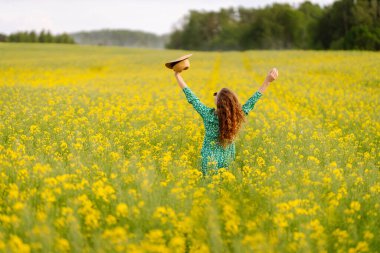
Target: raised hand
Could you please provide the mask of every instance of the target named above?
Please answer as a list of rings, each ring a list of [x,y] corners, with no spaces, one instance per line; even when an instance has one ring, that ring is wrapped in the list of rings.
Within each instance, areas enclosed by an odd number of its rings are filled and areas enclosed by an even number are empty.
[[[278,70],[276,68],[272,68],[269,72],[265,80],[268,82],[272,82],[272,81],[276,80],[276,79],[278,76]]]
[[[258,91],[262,93],[266,92],[265,91],[272,81],[276,80],[278,76],[278,70],[276,68],[272,68],[267,75],[265,79],[263,84],[259,87]]]

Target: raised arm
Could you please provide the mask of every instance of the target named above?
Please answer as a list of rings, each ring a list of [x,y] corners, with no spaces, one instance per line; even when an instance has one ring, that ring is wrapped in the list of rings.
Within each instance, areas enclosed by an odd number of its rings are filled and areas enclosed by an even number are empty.
[[[203,119],[209,112],[211,108],[208,107],[203,104],[196,96],[186,84],[179,72],[175,72],[175,76],[178,83],[178,84],[185,94],[186,97],[188,102],[193,105],[194,109],[200,114]]]
[[[179,86],[180,86],[181,89],[183,89],[187,87],[187,85],[183,79],[179,72],[174,72],[175,74],[175,76]]]
[[[275,80],[278,76],[278,70],[275,68],[273,68],[268,74],[262,85],[259,88],[248,100],[242,107],[243,111],[245,114],[246,116],[254,107],[254,106],[258,100],[263,94],[271,82]]]

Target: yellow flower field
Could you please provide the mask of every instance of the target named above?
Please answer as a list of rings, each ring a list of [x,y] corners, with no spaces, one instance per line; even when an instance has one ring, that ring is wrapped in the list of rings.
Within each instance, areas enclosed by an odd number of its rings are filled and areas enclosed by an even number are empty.
[[[187,101],[175,80],[173,72],[164,67],[164,62],[190,52],[170,50],[156,50],[70,45],[2,44],[0,49],[0,252],[351,252],[379,252],[380,246],[380,142],[380,54],[375,52],[345,51],[258,51],[236,52],[192,52],[191,67],[182,75],[189,86],[206,105],[213,107],[213,93],[223,87],[229,87],[237,93],[242,104],[256,91],[272,66],[279,69],[279,78],[271,84],[248,117],[236,141],[236,159],[231,167],[212,172],[204,178],[200,170],[200,152],[204,131],[201,118]]]

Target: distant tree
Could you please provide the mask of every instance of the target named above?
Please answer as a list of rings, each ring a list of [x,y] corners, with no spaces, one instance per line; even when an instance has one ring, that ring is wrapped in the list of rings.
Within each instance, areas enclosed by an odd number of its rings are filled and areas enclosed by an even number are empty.
[[[75,43],[73,39],[74,38],[71,38],[67,33],[63,33],[60,35],[58,35],[61,39],[60,43],[73,44]]]
[[[322,47],[318,41],[318,38],[316,38],[316,34],[318,27],[318,23],[320,19],[323,15],[324,11],[319,5],[311,3],[310,1],[305,1],[300,5],[298,9],[303,15],[303,19],[301,31],[301,35],[300,39],[302,44],[300,48],[320,48]]]
[[[45,30],[41,30],[38,37],[38,42],[43,43],[45,43],[47,41],[46,36]]]
[[[22,37],[20,33],[21,32],[18,32],[14,34],[13,35],[11,38],[13,42],[21,42],[21,37]]]
[[[219,32],[215,37],[211,46],[213,49],[226,50],[230,50],[241,49],[239,41],[241,37],[241,31],[239,28],[239,15],[238,11],[232,8],[227,9],[221,9],[217,16],[218,16],[218,26]]]
[[[239,49],[239,33],[238,28],[239,28],[237,12],[232,8],[227,9],[223,9],[219,12],[192,11],[182,20],[183,26],[171,34],[170,41],[167,45],[168,48],[180,48],[187,49],[208,50]]]
[[[293,9],[289,4],[273,4],[275,5],[253,12],[255,18],[251,18],[252,22],[246,29],[241,41],[243,48],[252,49],[256,48],[260,49],[269,48],[276,49],[299,48],[303,47],[302,36],[302,21],[304,17],[302,13]]]
[[[28,32],[19,32],[18,34],[19,38],[19,42],[28,42],[30,41],[29,38]]]
[[[48,30],[45,35],[45,42],[50,43],[54,42],[54,40],[53,36],[49,30]]]
[[[37,35],[35,31],[30,31],[28,35],[29,35],[30,41],[31,42],[38,42],[38,40]]]
[[[0,42],[6,42],[8,38],[7,35],[3,34],[0,33]]]

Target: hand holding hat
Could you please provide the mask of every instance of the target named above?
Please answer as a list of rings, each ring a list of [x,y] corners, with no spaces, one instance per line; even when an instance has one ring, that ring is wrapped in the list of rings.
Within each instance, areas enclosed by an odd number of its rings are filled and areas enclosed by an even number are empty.
[[[192,56],[192,54],[188,54],[174,60],[170,61],[166,63],[165,64],[166,67],[170,69],[172,69],[176,72],[179,73],[184,70],[186,70],[190,67],[190,63],[188,58],[191,56]]]

